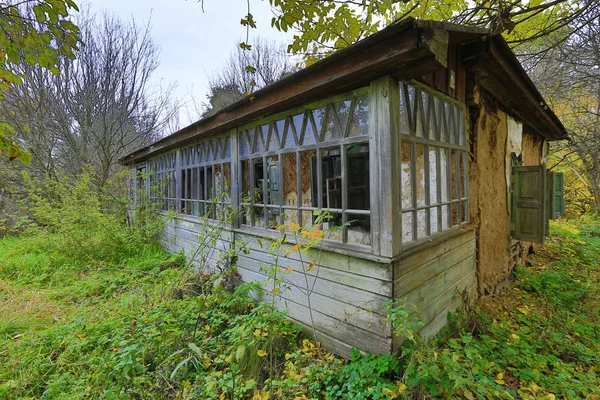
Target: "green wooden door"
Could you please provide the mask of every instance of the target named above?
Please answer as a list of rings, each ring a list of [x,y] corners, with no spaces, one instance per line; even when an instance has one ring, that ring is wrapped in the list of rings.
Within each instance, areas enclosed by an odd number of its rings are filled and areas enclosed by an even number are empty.
[[[527,167],[517,166],[513,168],[512,181],[513,223],[511,235],[515,239],[539,243],[543,243],[546,229],[546,206],[545,183],[546,171],[544,166],[529,166]]]
[[[564,216],[564,176],[562,172],[555,172],[551,175],[553,176],[553,180],[552,184],[553,188],[552,193],[552,218],[555,218],[559,216]]]

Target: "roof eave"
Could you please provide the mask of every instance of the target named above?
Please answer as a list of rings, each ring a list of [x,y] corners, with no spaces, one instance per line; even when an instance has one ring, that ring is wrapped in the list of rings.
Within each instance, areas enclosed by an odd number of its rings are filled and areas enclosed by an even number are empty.
[[[430,27],[420,27],[414,19],[408,18],[393,25],[308,67],[254,93],[252,98],[245,98],[231,105],[212,116],[198,121],[150,145],[135,151],[120,159],[119,163],[127,165],[145,159],[156,153],[164,151],[183,145],[199,138],[220,133],[265,116],[320,98],[348,91],[368,84],[377,77],[395,72],[407,78],[417,77],[425,73],[432,72],[446,65],[448,32]]]
[[[463,45],[461,49],[462,59],[468,66],[469,70],[475,72],[478,83],[495,97],[505,109],[528,125],[536,132],[548,140],[559,140],[568,138],[568,133],[562,123],[548,105],[506,42],[501,35],[488,36],[483,40],[477,40]]]

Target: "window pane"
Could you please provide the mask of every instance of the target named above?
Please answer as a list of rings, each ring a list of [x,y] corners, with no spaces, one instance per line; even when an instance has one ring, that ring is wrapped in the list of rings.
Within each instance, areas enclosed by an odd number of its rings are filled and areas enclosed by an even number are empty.
[[[304,130],[302,138],[302,144],[305,145],[313,144],[317,143],[319,137],[318,134],[318,129],[317,131],[313,124],[313,119],[310,112],[307,112],[305,116]]]
[[[401,134],[410,135],[409,112],[408,114],[408,100],[405,93],[404,87],[404,83],[400,82],[400,123],[400,130]]]
[[[346,166],[347,188],[347,209],[360,210],[370,210],[370,204],[369,163],[369,148],[368,143],[363,143],[359,144],[353,144],[346,147]]]
[[[228,203],[232,202],[231,201],[231,165],[229,162],[223,164],[223,171],[222,175],[223,185],[223,192],[222,201]]]
[[[348,121],[350,117],[351,106],[352,104],[351,100],[344,100],[346,101],[339,102],[334,104],[334,107],[341,130],[340,136],[344,138],[348,125]]]
[[[440,175],[441,190],[440,188],[441,194],[441,201],[445,202],[449,201],[448,190],[449,192],[449,172],[448,167],[449,169],[448,159],[449,149],[441,149],[440,158]]]
[[[414,240],[413,229],[413,215],[412,211],[407,213],[403,213],[402,216],[402,238],[403,242],[406,242]]]
[[[431,146],[429,148],[429,174],[430,190],[429,188],[430,194],[430,204],[434,204],[438,203],[438,177],[437,173],[438,169],[437,151],[435,147]]]
[[[248,132],[246,131],[242,131],[240,135],[240,155],[243,156],[249,155],[251,152],[251,146],[248,137]]]
[[[351,124],[348,131],[348,137],[364,136],[368,136],[369,132],[368,123],[369,112],[368,97],[360,97],[355,100],[355,103],[351,120]]]
[[[328,217],[324,219],[322,224],[320,228],[325,231],[324,238],[331,240],[339,241],[343,241],[342,218],[342,214],[334,212],[327,212]]]
[[[268,151],[276,151],[280,149],[280,142],[277,130],[275,123],[271,123],[269,127],[263,127],[263,133],[266,129],[268,133],[267,140],[266,144],[267,143],[266,147]]]
[[[427,236],[427,221],[426,219],[427,215],[426,210],[418,210],[417,213],[417,238],[419,239],[424,237]]]
[[[282,205],[282,191],[278,158],[278,156],[271,156],[266,158],[267,164],[267,174],[265,184],[267,184],[267,194],[268,192],[267,204],[276,205]]]
[[[458,177],[456,171],[457,173],[457,153],[454,149],[451,152],[450,166],[451,184],[451,199],[453,200],[458,198],[457,187],[457,181]]]
[[[281,154],[283,171],[283,205],[286,206],[296,207],[299,205],[298,200],[299,200],[297,190],[297,174],[296,153]],[[293,218],[290,210],[285,210],[287,222],[293,221],[296,222],[296,211],[293,211]]]
[[[265,133],[262,126],[259,126],[254,129],[254,146],[253,153],[261,153],[265,151],[266,151],[266,138],[268,131],[268,126],[263,127],[267,131]]]
[[[294,123],[292,119],[290,117],[285,125],[284,138],[284,148],[291,148],[296,146],[297,137],[296,135],[296,131],[293,125]],[[301,129],[301,119],[300,117],[300,129]],[[298,130],[298,134],[302,131]]]
[[[452,210],[452,218],[451,223],[452,221],[452,226],[458,225],[459,224],[458,215],[458,203],[454,202],[451,206]]]
[[[322,198],[321,207],[327,209],[342,209],[342,172],[341,151],[339,146],[319,150],[321,151],[321,163],[320,167],[321,177],[321,192]],[[313,194],[315,197],[318,195],[317,191],[313,188]],[[317,181],[313,181],[316,188]]]
[[[301,226],[304,227],[309,227],[313,226],[313,211],[302,211],[302,221]]]
[[[347,231],[347,242],[352,244],[365,245],[371,245],[370,215],[362,215],[348,214],[347,217],[348,224]]]
[[[434,207],[430,209],[430,230],[431,234],[441,231],[438,225],[438,207]]]
[[[402,209],[412,208],[412,191],[411,162],[410,164],[411,156],[411,144],[406,142],[401,142],[401,185]]]
[[[414,154],[416,168],[415,173],[416,177],[416,186],[417,202],[417,206],[425,206],[425,149],[423,144],[416,144],[415,147],[415,156]]]
[[[421,95],[421,103],[419,111],[420,114],[419,117],[421,123],[420,126],[420,133],[417,129],[417,135],[429,138],[429,134],[430,120],[431,113],[429,112],[430,100],[430,94],[426,91],[422,90],[420,91]],[[432,134],[431,138],[435,137]]]
[[[328,142],[334,140],[343,138],[342,129],[337,119],[337,115],[336,107],[339,105],[329,105],[328,108],[325,125],[324,127],[323,142]],[[342,105],[345,103],[341,103]]]
[[[301,205],[305,207],[316,207],[317,203],[316,188],[317,190],[316,151],[314,150],[300,152],[301,169],[300,174],[302,194],[301,195]],[[313,194],[313,186],[314,188],[314,197]]]
[[[449,205],[445,205],[443,206],[442,207],[442,229],[445,230],[450,228],[451,224],[449,223],[450,213],[449,211],[450,207]]]
[[[321,108],[319,108],[312,111],[313,119],[313,120],[315,124],[315,129],[314,134],[317,142],[320,142],[321,140],[323,130],[323,126],[325,122],[326,110],[325,106]]]
[[[460,174],[460,197],[462,198],[466,197],[467,177],[467,172],[465,168],[466,164],[467,166],[466,160],[466,156],[467,158],[466,152],[462,151],[460,153],[459,151],[460,161],[459,159],[460,165],[459,164]]]

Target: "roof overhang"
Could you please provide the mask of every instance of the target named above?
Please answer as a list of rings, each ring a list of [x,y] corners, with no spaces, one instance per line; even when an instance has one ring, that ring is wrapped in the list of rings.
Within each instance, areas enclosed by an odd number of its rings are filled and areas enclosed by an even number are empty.
[[[217,134],[259,118],[317,99],[341,93],[367,85],[376,78],[390,74],[403,79],[414,78],[437,70],[447,65],[449,35],[441,23],[417,21],[411,18],[401,21],[342,50],[335,52],[330,56],[273,84],[255,92],[252,98],[245,98],[231,105],[212,116],[198,121],[146,147],[139,149],[119,160],[121,164],[129,164],[146,159],[154,154],[172,149],[206,136]],[[467,30],[463,34],[481,36],[481,33]]]
[[[382,76],[391,75],[398,79],[417,78],[447,66],[449,44],[460,45],[461,60],[468,69],[476,74],[478,83],[492,94],[512,114],[533,128],[538,133],[551,141],[568,137],[565,128],[546,103],[501,35],[491,36],[489,30],[435,21],[419,21],[408,17],[320,61],[254,93],[251,98],[245,98],[229,106],[212,116],[198,121],[148,146],[139,149],[120,159],[119,163],[127,165],[147,159],[154,155],[189,143],[204,137],[218,134],[252,121],[296,106],[368,85],[373,80]]]
[[[547,104],[535,85],[531,80],[504,39],[499,34],[482,38],[462,45],[460,50],[462,62],[468,70],[474,73],[478,84],[489,92],[510,114],[519,119],[532,128],[536,133],[549,140],[559,140],[569,138],[566,129],[558,118]]]

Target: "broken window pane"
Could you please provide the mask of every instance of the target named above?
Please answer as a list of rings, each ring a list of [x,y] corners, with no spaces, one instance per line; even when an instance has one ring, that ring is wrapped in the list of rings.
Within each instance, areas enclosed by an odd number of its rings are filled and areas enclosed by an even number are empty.
[[[313,207],[319,207],[327,209],[342,209],[342,164],[340,147],[337,146],[320,150],[321,154],[321,166],[317,165],[317,159],[313,159],[313,171],[311,179],[312,195],[313,199],[318,199],[319,191],[319,177],[316,172],[320,169],[321,198],[321,202],[313,203]]]

